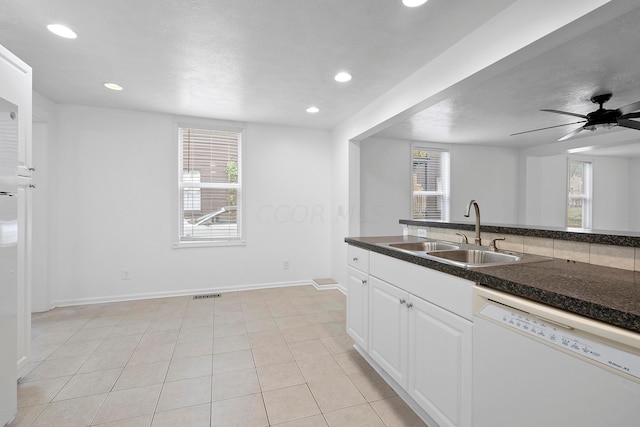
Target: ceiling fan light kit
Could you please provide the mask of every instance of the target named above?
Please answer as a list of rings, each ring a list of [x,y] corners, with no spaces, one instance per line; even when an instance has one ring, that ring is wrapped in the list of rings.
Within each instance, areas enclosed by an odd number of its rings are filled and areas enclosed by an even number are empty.
[[[512,134],[511,136],[575,124],[585,123],[578,128],[558,139],[558,141],[564,141],[576,135],[584,130],[594,131],[598,129],[610,129],[617,126],[633,129],[640,130],[640,123],[631,119],[636,118],[640,118],[640,101],[625,106],[614,110],[606,109],[602,106],[613,97],[611,93],[605,93],[592,96],[590,99],[592,103],[600,105],[598,109],[586,115],[558,110],[550,109],[542,109],[541,111],[548,112],[581,118],[584,120],[570,123],[531,130]]]

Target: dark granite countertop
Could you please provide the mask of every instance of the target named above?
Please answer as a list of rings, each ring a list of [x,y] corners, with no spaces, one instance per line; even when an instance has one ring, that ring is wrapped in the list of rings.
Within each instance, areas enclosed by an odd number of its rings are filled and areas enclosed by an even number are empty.
[[[565,228],[536,227],[512,225],[492,224],[481,224],[481,231],[488,233],[504,234],[557,239],[580,242],[632,247],[640,247],[640,233],[634,232],[626,232],[602,230],[573,229]],[[418,220],[400,219],[400,224],[424,227],[445,228],[471,231],[475,230],[475,223],[467,222],[458,223],[428,220]]]
[[[474,281],[484,286],[505,292],[636,332],[640,334],[640,272],[637,272],[558,259],[540,262],[475,268],[464,268],[435,261],[377,245],[381,243],[421,241],[426,239],[410,236],[385,236],[383,237],[349,237],[344,240],[348,244]]]

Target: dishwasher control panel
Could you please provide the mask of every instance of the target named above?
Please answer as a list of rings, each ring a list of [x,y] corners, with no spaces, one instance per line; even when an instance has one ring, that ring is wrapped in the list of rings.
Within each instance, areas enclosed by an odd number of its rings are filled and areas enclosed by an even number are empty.
[[[570,328],[563,327],[553,322],[545,320],[533,315],[506,306],[490,303],[480,310],[480,314],[487,318],[491,319],[504,326],[521,332],[527,335],[534,336],[548,344],[582,356],[605,365],[613,369],[623,372],[636,378],[640,379],[640,356],[631,353],[612,346],[603,342],[592,339],[588,339],[575,332]]]

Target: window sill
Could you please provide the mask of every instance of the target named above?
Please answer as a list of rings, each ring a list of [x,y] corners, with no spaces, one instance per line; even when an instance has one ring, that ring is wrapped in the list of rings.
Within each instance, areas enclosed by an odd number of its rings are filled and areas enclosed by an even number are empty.
[[[195,248],[210,247],[236,246],[246,246],[246,240],[230,240],[228,241],[195,241],[173,242],[173,249]]]

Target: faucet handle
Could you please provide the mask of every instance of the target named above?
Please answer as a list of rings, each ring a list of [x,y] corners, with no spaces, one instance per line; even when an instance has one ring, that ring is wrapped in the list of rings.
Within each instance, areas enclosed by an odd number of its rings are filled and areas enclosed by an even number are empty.
[[[459,232],[455,232],[457,233],[455,234],[460,236],[464,239],[464,243],[466,244],[470,243],[468,241],[468,237],[464,234]]]
[[[496,242],[498,241],[502,241],[507,240],[503,237],[501,238],[496,238],[491,240],[490,249],[492,251],[498,251],[497,244]]]

